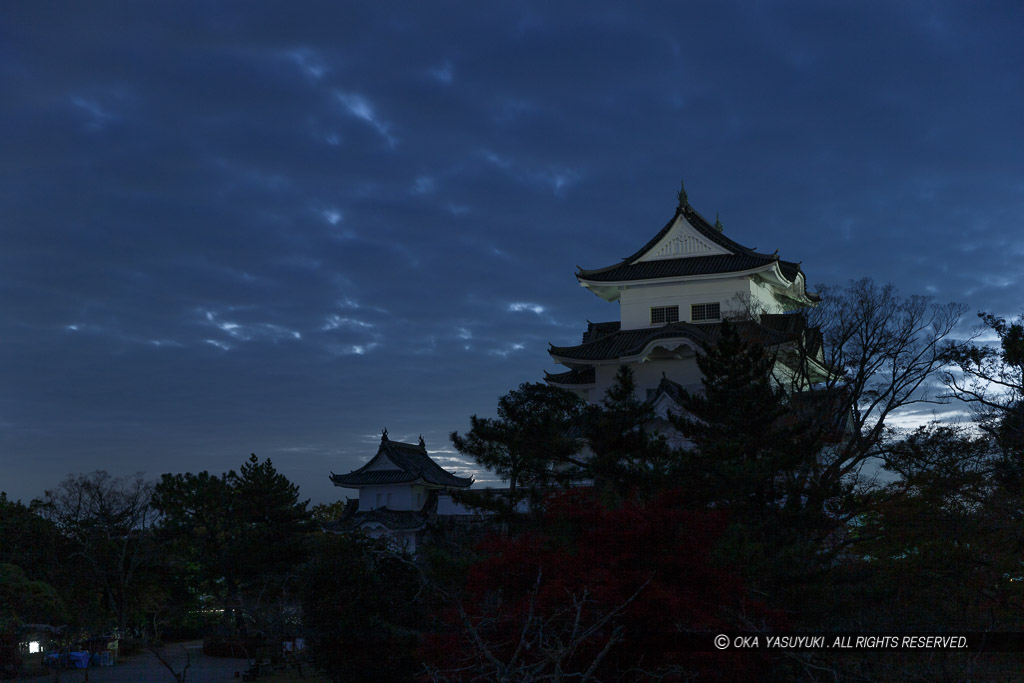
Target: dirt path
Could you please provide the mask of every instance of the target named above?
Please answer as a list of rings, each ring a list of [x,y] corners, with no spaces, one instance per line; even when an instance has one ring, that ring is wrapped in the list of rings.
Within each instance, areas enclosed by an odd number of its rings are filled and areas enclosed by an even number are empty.
[[[68,669],[61,672],[61,683],[83,683],[88,670],[88,683],[174,683],[174,678],[152,653],[147,651],[129,658],[124,658],[114,667],[91,667],[87,669]],[[235,680],[235,671],[244,672],[247,668],[247,659],[207,657],[203,654],[201,641],[165,646],[164,656],[176,671],[180,672],[186,662],[186,651],[191,660],[186,676],[186,683],[227,683]],[[52,683],[54,676],[52,672],[43,676],[17,679],[26,683]]]

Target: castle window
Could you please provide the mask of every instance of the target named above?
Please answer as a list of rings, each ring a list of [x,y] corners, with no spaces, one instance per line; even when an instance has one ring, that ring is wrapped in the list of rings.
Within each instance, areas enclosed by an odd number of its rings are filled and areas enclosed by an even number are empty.
[[[691,322],[712,321],[721,320],[720,303],[716,303],[694,304],[691,307]]]
[[[650,316],[651,324],[661,324],[679,321],[679,306],[663,306],[661,307],[650,307]]]

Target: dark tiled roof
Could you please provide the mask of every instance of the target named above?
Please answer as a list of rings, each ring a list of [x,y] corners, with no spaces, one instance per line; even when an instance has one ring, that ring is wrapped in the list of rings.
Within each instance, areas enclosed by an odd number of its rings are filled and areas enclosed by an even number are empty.
[[[800,271],[799,264],[780,260],[776,254],[761,254],[730,239],[712,225],[687,203],[678,208],[672,218],[653,238],[636,252],[618,264],[591,270],[579,269],[577,279],[598,282],[607,282],[652,279],[745,271],[765,266],[777,261],[785,277],[792,281]],[[705,238],[732,253],[727,255],[712,255],[650,261],[638,261],[669,232],[680,214]]]
[[[596,323],[588,321],[588,328],[583,334],[582,343],[593,341],[618,331],[621,327],[621,321],[616,321],[602,322]]]
[[[581,271],[576,275],[581,280],[605,282],[640,280],[747,271],[768,265],[777,260],[771,257],[739,255],[715,255],[637,262],[632,264],[625,262],[612,268],[589,271]]]
[[[761,325],[769,328],[785,335],[791,339],[797,339],[803,335],[808,355],[814,357],[823,344],[822,334],[819,328],[809,327],[806,319],[803,315],[795,314],[762,314],[760,319]]]
[[[553,357],[584,361],[614,360],[639,354],[651,341],[675,339],[689,339],[703,346],[713,341],[720,333],[722,323],[696,325],[683,322],[679,322],[657,327],[623,330],[587,343],[576,346],[564,347],[550,346],[548,351]],[[790,334],[753,322],[735,323],[743,337],[749,341],[770,345],[781,344],[793,338]]]
[[[351,485],[360,486],[375,485],[383,485],[409,483],[416,481],[419,477],[415,474],[399,470],[377,470],[364,472],[357,470],[345,475],[337,475],[332,473],[331,480],[338,486]]]
[[[422,441],[418,444],[410,444],[388,440],[385,432],[376,455],[362,467],[346,475],[331,474],[331,480],[337,486],[357,488],[362,486],[409,483],[421,480],[429,484],[448,487],[469,487],[472,483],[472,477],[458,477],[448,472],[430,458]],[[370,469],[380,460],[386,457],[398,469]]]
[[[349,499],[339,519],[322,525],[325,531],[340,533],[355,531],[365,524],[378,523],[393,531],[402,530],[417,530],[424,527],[437,511],[438,499],[436,490],[431,490],[421,510],[391,510],[386,506],[366,511],[359,511],[359,498]]]
[[[408,510],[391,510],[385,507],[362,512],[356,511],[344,515],[338,520],[324,524],[322,528],[326,531],[336,533],[354,532],[365,524],[380,524],[388,529],[393,531],[406,530],[417,530],[423,528],[429,520],[429,516],[423,512]]]
[[[621,330],[577,346],[562,347],[550,346],[548,351],[552,356],[577,360],[611,360],[640,353],[649,342],[659,339],[684,338],[695,341],[700,344],[705,344],[711,339],[706,330],[710,325],[698,327],[688,323],[673,323],[659,327],[625,330]]]
[[[802,273],[800,264],[792,262],[780,260],[779,266],[782,273],[789,281],[795,281],[798,275]],[[808,299],[815,302],[820,301],[820,295],[815,292],[807,291],[806,286],[806,279],[805,277],[804,289],[804,293]]]
[[[410,510],[390,510],[386,506],[365,512],[357,512],[349,521],[350,526],[356,528],[367,524],[378,523],[390,530],[415,530],[423,528],[427,522],[427,516],[419,512]]]
[[[782,273],[788,280],[793,281],[801,271],[800,264],[787,261],[780,260],[779,261],[779,266]]]
[[[549,383],[557,385],[587,385],[594,384],[596,380],[596,372],[594,367],[590,366],[581,370],[570,370],[566,372],[552,374],[545,371],[545,380]]]

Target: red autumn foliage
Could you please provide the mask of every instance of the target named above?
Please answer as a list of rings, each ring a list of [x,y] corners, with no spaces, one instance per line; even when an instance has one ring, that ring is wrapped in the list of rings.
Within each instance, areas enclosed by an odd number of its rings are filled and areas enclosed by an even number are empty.
[[[671,492],[643,505],[631,503],[610,510],[591,491],[578,489],[550,498],[540,530],[513,538],[492,536],[477,549],[487,557],[470,568],[463,598],[444,615],[448,630],[425,637],[423,655],[437,678],[451,680],[530,680],[550,676],[584,677],[585,673],[602,680],[684,680],[696,674],[713,681],[755,677],[760,662],[756,655],[686,651],[686,633],[757,629],[779,619],[763,606],[746,601],[743,586],[735,576],[712,563],[711,550],[727,524],[723,512],[679,509]]]

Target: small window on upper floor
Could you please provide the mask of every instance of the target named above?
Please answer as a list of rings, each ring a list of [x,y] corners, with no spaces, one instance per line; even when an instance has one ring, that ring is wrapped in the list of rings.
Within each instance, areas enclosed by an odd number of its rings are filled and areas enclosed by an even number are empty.
[[[679,321],[679,306],[662,306],[660,307],[650,307],[650,316],[651,324],[661,324]]]
[[[695,304],[691,305],[691,322],[714,321],[721,320],[720,303],[715,303]]]

